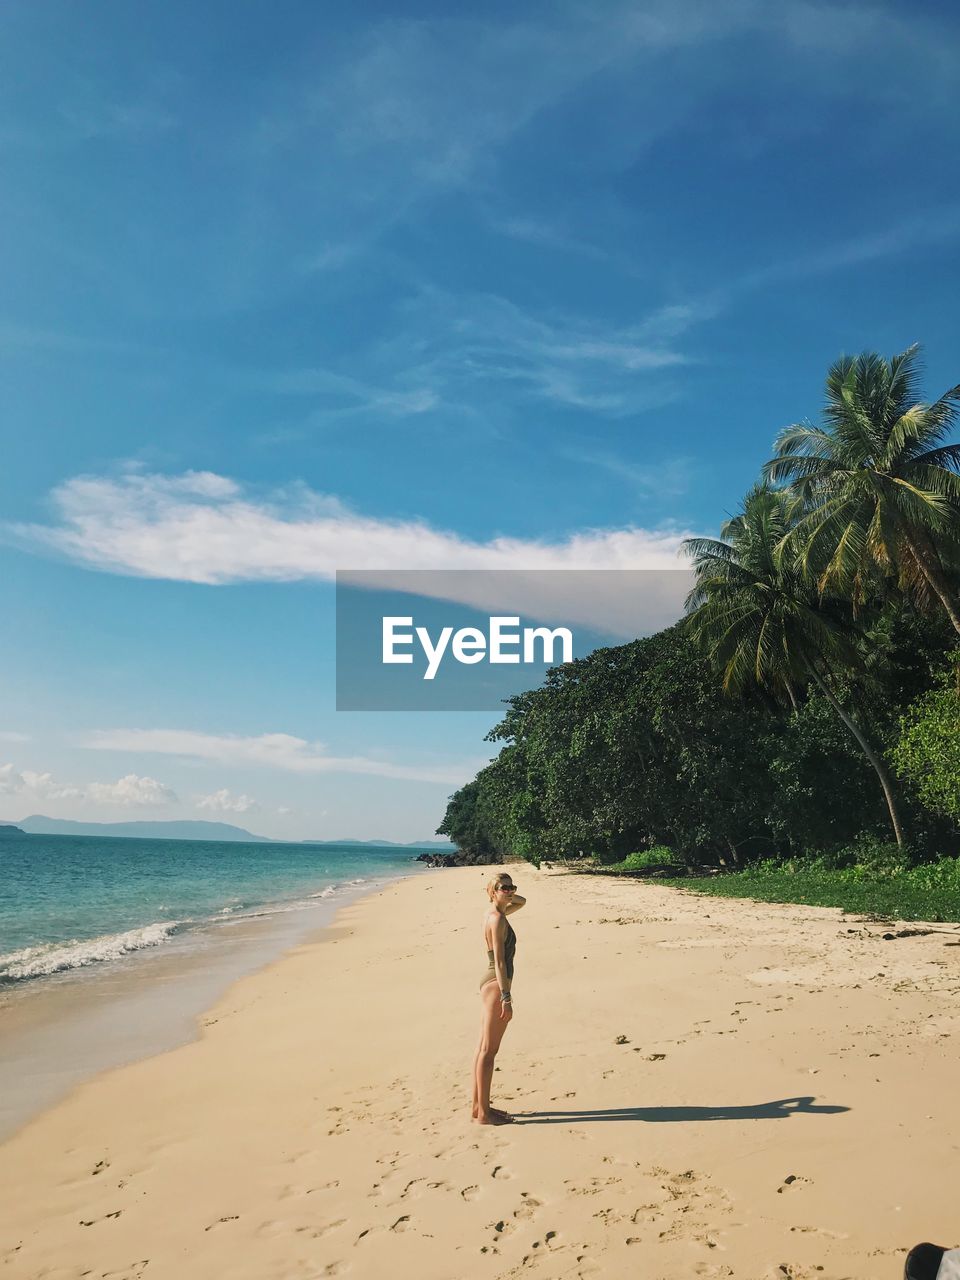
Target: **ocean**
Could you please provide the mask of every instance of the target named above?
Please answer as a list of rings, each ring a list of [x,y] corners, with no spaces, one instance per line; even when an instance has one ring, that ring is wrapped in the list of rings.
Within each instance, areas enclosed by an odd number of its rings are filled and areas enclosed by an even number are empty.
[[[215,842],[87,836],[27,835],[0,840],[0,989],[63,972],[117,963],[137,952],[192,934],[196,943],[227,923],[304,910],[422,868],[415,860],[418,850],[370,845],[329,845]]]
[[[241,977],[257,971],[295,945],[335,934],[326,932],[338,909],[402,876],[437,874],[416,860],[418,849],[363,845],[327,845],[28,835],[0,838],[0,1141],[87,1079],[103,1071],[186,1042],[198,1034],[201,1016]]]

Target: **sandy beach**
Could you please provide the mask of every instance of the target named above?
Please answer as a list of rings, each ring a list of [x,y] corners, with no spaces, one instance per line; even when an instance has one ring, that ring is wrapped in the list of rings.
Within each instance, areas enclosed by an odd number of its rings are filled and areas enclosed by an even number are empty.
[[[833,910],[700,898],[646,883],[535,871],[524,863],[513,870],[529,905],[517,916],[516,1015],[498,1059],[493,1101],[517,1113],[518,1123],[497,1130],[470,1124],[469,1069],[478,1033],[484,869],[456,869],[400,881],[341,910],[333,928],[236,985],[202,1018],[197,1041],[91,1079],[0,1147],[0,1269],[9,1280],[99,1278],[295,1280],[338,1275],[439,1280],[512,1277],[735,1277],[739,1280],[899,1280],[906,1249],[923,1238],[954,1245],[960,1238],[956,1081],[960,930],[945,924],[926,934],[883,940],[887,926],[845,917]]]

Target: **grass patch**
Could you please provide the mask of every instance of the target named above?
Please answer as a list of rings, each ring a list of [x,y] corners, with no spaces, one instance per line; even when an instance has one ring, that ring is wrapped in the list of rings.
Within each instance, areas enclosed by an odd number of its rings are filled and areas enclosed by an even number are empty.
[[[620,862],[601,866],[603,871],[616,873],[648,870],[661,867],[676,866],[681,861],[673,851],[663,845],[645,850],[631,853]]]
[[[849,912],[875,915],[885,918],[939,922],[960,922],[960,858],[944,858],[938,862],[919,866],[882,868],[858,865],[834,869],[800,863],[762,863],[741,872],[719,874],[709,877],[670,878],[659,882],[709,895],[751,899],[761,901],[837,907]]]

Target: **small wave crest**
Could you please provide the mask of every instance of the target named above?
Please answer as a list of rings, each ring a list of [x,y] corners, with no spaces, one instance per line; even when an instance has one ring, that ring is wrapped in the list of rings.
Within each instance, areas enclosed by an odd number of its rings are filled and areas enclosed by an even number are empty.
[[[157,922],[121,933],[105,935],[85,940],[74,940],[36,945],[0,956],[0,983],[44,976],[109,960],[117,959],[126,954],[163,943],[177,929],[180,921]]]

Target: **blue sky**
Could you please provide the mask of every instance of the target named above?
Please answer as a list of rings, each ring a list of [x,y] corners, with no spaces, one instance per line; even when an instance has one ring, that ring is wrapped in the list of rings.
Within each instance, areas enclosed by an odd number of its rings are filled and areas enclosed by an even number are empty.
[[[0,818],[38,811],[93,820],[195,816],[233,820],[274,836],[425,838],[441,818],[447,795],[485,760],[490,715],[335,713],[331,572],[339,568],[664,566],[686,532],[714,532],[755,477],[780,426],[818,412],[825,369],[842,352],[924,345],[930,397],[958,381],[958,17],[946,4],[699,3],[488,6],[356,4],[348,14],[304,3],[31,4],[11,2],[0,17],[0,275],[0,507],[3,590]]]

